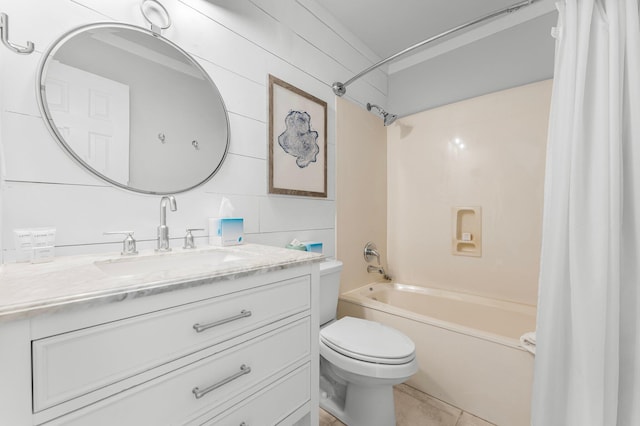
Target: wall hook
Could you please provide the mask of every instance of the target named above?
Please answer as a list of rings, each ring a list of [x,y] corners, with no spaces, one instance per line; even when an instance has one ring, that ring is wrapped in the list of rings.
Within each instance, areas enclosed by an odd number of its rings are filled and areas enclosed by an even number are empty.
[[[20,54],[31,54],[34,50],[34,45],[31,41],[27,41],[27,47],[22,47],[11,43],[8,39],[9,38],[8,31],[8,15],[4,13],[0,13],[0,37],[3,44],[8,48],[14,52]]]

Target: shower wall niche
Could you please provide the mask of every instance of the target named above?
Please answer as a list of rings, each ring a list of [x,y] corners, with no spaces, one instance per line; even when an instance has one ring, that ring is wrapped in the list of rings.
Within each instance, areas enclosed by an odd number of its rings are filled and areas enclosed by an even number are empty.
[[[482,257],[482,207],[452,207],[453,234],[452,243],[452,254],[456,255]]]

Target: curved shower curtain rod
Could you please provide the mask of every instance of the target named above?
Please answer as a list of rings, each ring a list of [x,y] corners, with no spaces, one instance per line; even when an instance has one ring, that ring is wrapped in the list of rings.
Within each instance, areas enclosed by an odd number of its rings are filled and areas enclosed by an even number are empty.
[[[498,16],[516,11],[523,7],[528,6],[539,0],[524,0],[476,19],[467,22],[437,35],[429,38],[405,49],[369,67],[343,83],[335,81],[332,85],[333,92],[338,96],[343,96],[346,92],[346,86],[377,68],[405,54],[425,45],[455,32],[476,24],[486,20],[494,18]]]

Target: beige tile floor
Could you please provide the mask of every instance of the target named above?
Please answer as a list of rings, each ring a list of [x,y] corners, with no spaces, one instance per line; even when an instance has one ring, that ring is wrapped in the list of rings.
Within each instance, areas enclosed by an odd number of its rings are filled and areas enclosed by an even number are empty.
[[[394,395],[396,411],[396,418],[397,426],[494,426],[493,424],[485,421],[406,385],[402,384],[394,387]],[[344,426],[344,424],[326,412],[321,409],[319,426]]]

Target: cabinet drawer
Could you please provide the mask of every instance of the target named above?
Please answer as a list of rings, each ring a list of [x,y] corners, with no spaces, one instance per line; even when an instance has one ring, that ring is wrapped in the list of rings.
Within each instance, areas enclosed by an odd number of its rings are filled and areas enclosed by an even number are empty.
[[[38,340],[33,342],[33,393],[34,413],[88,393],[183,356],[243,334],[257,328],[302,311],[308,310],[310,306],[310,280],[308,276],[293,279],[195,303]]]
[[[183,424],[187,418],[211,418],[227,407],[230,402],[245,398],[266,385],[301,365],[308,365],[310,350],[310,321],[307,317],[217,354],[210,356],[165,375],[48,423],[52,425],[155,425],[170,425]],[[197,391],[203,393],[196,398]],[[304,391],[308,395],[308,385]]]
[[[310,368],[308,364],[291,373],[274,383],[266,387],[236,406],[203,424],[208,426],[221,425],[230,425],[237,426],[243,424],[247,426],[265,426],[278,424],[290,414],[310,400]],[[194,426],[201,423],[193,423]]]

